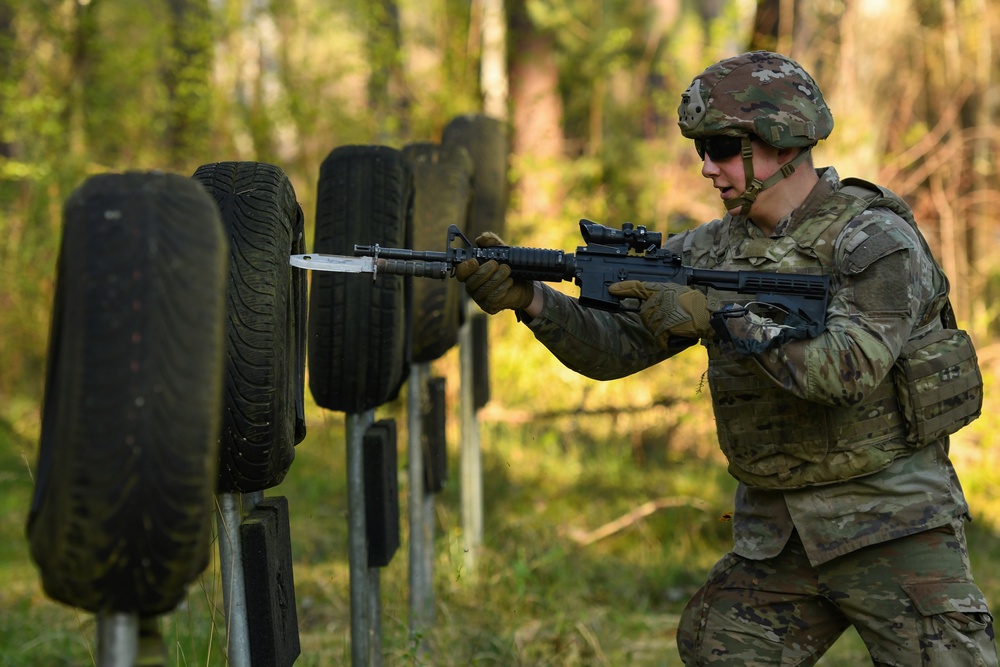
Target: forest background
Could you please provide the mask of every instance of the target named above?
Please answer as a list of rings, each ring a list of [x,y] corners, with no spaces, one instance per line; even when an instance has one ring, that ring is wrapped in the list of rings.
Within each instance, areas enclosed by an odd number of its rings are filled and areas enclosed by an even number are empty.
[[[39,427],[48,328],[64,201],[89,175],[110,171],[161,169],[188,175],[208,161],[249,160],[274,163],[287,172],[305,212],[310,248],[319,164],[338,145],[437,141],[450,118],[490,108],[509,124],[511,197],[504,235],[509,243],[571,249],[580,243],[576,221],[583,217],[617,226],[627,220],[666,232],[678,232],[722,213],[692,148],[675,127],[678,98],[693,76],[717,59],[757,47],[787,52],[816,75],[837,120],[833,136],[816,149],[817,163],[888,186],[910,202],[933,249],[950,277],[960,324],[974,335],[987,383],[987,409],[981,419],[954,438],[953,453],[972,505],[971,556],[986,594],[998,605],[1000,560],[996,372],[1000,279],[998,146],[1000,1],[974,0],[506,0],[500,45],[483,38],[496,0],[147,0],[0,0],[0,665],[91,664],[94,647],[92,618],[46,600],[27,554],[24,531]],[[384,572],[385,653],[388,663],[679,665],[672,639],[678,612],[730,541],[727,519],[733,486],[717,451],[710,408],[702,389],[703,353],[696,352],[628,379],[600,384],[572,374],[552,360],[512,318],[491,318],[492,401],[480,412],[486,479],[486,537],[477,572],[465,572],[454,480],[437,502],[436,625],[421,637],[407,632],[405,550]],[[274,492],[290,498],[303,665],[339,664],[349,655],[343,419],[310,405],[309,433],[285,482]],[[213,564],[182,608],[164,622],[175,664],[225,664],[217,564]],[[823,663],[853,665],[866,658],[856,638],[847,637]],[[506,65],[504,90],[483,75],[484,55],[498,47]],[[457,407],[457,357],[451,352],[434,365],[449,381],[449,404]],[[405,426],[404,401],[379,409]]]

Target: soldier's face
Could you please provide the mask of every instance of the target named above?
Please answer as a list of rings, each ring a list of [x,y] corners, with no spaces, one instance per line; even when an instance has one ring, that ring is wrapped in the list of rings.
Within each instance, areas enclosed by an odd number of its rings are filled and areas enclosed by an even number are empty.
[[[727,203],[742,194],[746,185],[744,168],[742,158],[739,154],[727,158],[715,160],[706,154],[701,172],[704,177],[712,181],[713,187],[717,189],[724,204],[731,214],[737,213],[740,207],[737,203],[733,209]]]
[[[701,172],[704,177],[711,180],[714,187],[719,191],[720,197],[730,214],[734,215],[738,214],[742,203],[733,200],[742,195],[748,185],[742,157],[739,153],[723,159],[713,159],[708,152],[704,156],[703,168]],[[778,158],[778,149],[759,141],[753,141],[753,177],[763,181],[782,168]],[[758,200],[767,196],[768,190],[760,193]],[[732,206],[727,205],[729,201],[734,201]]]

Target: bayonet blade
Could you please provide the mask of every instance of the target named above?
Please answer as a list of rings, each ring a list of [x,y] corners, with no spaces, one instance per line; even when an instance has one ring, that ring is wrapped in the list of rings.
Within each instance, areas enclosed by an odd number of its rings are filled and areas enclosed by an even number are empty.
[[[371,257],[356,257],[313,253],[313,254],[290,255],[290,265],[297,267],[307,269],[341,273],[375,273],[375,260]]]

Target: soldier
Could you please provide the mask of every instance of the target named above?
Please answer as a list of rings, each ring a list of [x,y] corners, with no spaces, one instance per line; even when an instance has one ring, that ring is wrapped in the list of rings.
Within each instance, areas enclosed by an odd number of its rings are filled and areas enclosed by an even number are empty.
[[[541,283],[511,279],[508,267],[469,260],[456,273],[474,300],[489,314],[510,308],[567,367],[596,380],[620,378],[656,364],[700,340],[708,352],[708,376],[720,443],[738,484],[733,519],[734,548],[718,562],[682,614],[677,641],[685,665],[813,665],[850,624],[856,628],[876,665],[997,665],[992,616],[970,570],[963,525],[971,517],[949,456],[947,435],[962,424],[928,432],[922,416],[907,418],[907,395],[893,371],[904,350],[955,328],[947,298],[948,283],[915,226],[907,204],[885,189],[852,179],[842,182],[834,168],[813,168],[811,148],[833,130],[833,118],[816,83],[798,63],[777,53],[753,52],[721,61],[701,73],[682,96],[678,123],[703,160],[702,173],[718,191],[726,216],[669,238],[664,246],[681,255],[685,265],[702,268],[827,274],[832,284],[824,332],[798,340],[781,312],[763,311],[735,295],[673,284],[626,281],[611,287],[612,294],[641,302],[638,314],[595,311]],[[476,239],[480,246],[504,245],[494,234]]]

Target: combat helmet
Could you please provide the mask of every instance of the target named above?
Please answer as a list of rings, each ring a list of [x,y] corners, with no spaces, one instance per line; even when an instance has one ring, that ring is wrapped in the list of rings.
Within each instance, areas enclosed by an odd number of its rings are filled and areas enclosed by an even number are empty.
[[[753,51],[718,62],[696,77],[684,93],[678,110],[680,130],[684,136],[695,140],[698,146],[709,137],[728,136],[741,138],[741,150],[747,178],[747,186],[742,198],[741,214],[746,215],[759,193],[792,173],[806,157],[810,148],[832,132],[834,121],[817,83],[798,63],[784,55],[765,51]],[[751,135],[766,143],[781,148],[800,147],[804,149],[778,173],[763,182],[753,177]]]

